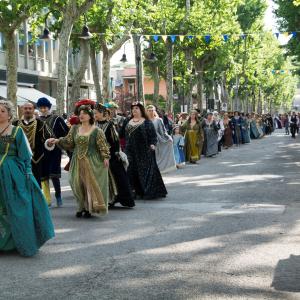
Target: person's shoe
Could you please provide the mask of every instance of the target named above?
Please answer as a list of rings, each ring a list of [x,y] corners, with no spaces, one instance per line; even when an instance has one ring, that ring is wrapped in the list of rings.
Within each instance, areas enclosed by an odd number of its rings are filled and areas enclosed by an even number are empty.
[[[59,207],[63,206],[62,198],[60,197],[56,197],[57,205],[57,207]]]
[[[83,211],[78,211],[76,214],[77,219],[78,218],[81,218],[83,214]]]
[[[86,218],[91,218],[92,216],[90,212],[88,211],[84,211],[83,217]]]

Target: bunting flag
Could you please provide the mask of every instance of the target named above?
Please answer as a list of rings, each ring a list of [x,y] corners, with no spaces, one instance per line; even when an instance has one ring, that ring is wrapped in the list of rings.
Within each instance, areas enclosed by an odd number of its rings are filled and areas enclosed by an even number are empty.
[[[227,42],[229,39],[229,35],[225,34],[223,36],[224,41]]]
[[[164,42],[166,42],[168,37],[168,35],[163,35],[161,36]]]
[[[296,38],[297,34],[297,32],[292,32],[292,37],[295,38]]]
[[[275,35],[277,38],[278,40],[279,36],[279,33],[277,33],[279,32],[275,33]]]
[[[182,43],[185,37],[184,35],[180,35],[179,38],[179,39]]]
[[[193,39],[195,37],[192,35],[188,35],[188,37],[189,39]]]
[[[145,35],[143,36],[147,39],[145,40],[150,40],[150,35]]]
[[[174,42],[175,44],[176,39],[176,35],[171,35],[170,38],[173,44]]]
[[[244,40],[245,40],[247,36],[245,35],[247,34],[243,34],[239,36]]]
[[[156,42],[158,42],[159,38],[159,36],[157,35],[153,35],[153,40]]]
[[[289,36],[289,32],[285,32],[282,34],[286,37],[288,37]]]
[[[205,37],[205,41],[208,45],[209,44],[211,40],[211,36],[209,35],[205,35],[204,39]]]

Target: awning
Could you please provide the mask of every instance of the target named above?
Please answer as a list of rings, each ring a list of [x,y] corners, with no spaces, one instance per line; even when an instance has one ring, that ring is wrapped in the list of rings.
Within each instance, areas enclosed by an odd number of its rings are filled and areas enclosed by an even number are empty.
[[[56,99],[42,92],[31,87],[22,87],[18,86],[17,91],[17,103],[18,105],[22,105],[27,102],[29,101],[35,103],[36,103],[38,99],[42,97],[46,97],[51,103],[52,105],[52,109],[55,110],[56,108]],[[0,97],[5,98],[6,100],[7,94],[7,86],[5,85],[0,85]]]

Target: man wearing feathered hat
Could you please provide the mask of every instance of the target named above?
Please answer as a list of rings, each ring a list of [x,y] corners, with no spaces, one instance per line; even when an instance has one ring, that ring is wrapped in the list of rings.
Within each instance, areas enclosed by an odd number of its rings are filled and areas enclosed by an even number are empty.
[[[45,157],[42,169],[42,188],[47,201],[49,206],[51,205],[51,197],[50,192],[49,179],[51,179],[55,190],[55,194],[57,205],[58,207],[62,206],[61,187],[60,183],[61,173],[61,159],[62,153],[61,149],[56,146],[53,151],[45,150]],[[50,129],[52,133],[53,137],[58,138],[66,136],[68,133],[69,129],[65,122],[63,118],[57,115],[51,113],[51,109],[52,103],[46,98],[44,97],[37,100],[37,107],[39,110],[40,115],[40,119],[45,122]]]

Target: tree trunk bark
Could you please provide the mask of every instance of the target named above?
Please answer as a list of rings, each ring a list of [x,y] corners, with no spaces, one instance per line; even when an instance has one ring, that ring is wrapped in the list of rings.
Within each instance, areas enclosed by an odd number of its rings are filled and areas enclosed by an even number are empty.
[[[195,65],[197,72],[196,76],[197,84],[197,107],[201,112],[203,109],[203,90],[204,70],[204,65],[202,61],[200,60],[195,60]]]
[[[101,88],[100,82],[99,71],[99,67],[97,64],[96,58],[96,54],[95,49],[94,50],[91,46],[90,51],[90,55],[91,65],[93,77],[94,84],[96,92],[97,102],[103,103]]]
[[[103,93],[104,101],[108,101],[106,100],[110,98],[110,58],[109,50],[105,42],[102,45],[102,52],[103,56],[102,61],[102,79]]]
[[[137,101],[141,102],[143,105],[145,101],[144,96],[144,82],[143,67],[142,50],[141,52],[140,36],[138,35],[133,35],[133,40],[135,51],[135,60],[137,73],[136,71],[137,91],[138,91],[137,96]]]
[[[6,76],[7,80],[7,100],[11,101],[15,106],[16,108],[17,104],[17,67],[16,46],[16,42],[15,31],[7,31],[9,32],[5,32],[5,37],[7,49],[6,50],[6,62],[7,72]]]
[[[152,71],[154,84],[153,99],[153,103],[154,105],[158,105],[159,95],[159,86],[160,82],[159,71],[158,67],[156,63],[154,63],[151,67]]]
[[[58,69],[57,92],[57,113],[62,114],[65,110],[65,101],[67,100],[68,74],[68,56],[70,36],[72,31],[74,20],[73,16],[69,11],[65,15],[61,28],[61,31],[59,37],[59,60]]]
[[[166,73],[167,71],[166,78],[167,98],[167,112],[169,113],[173,113],[173,45],[171,41],[167,40],[167,49],[166,64],[167,62],[166,69]]]
[[[81,40],[80,45],[80,63],[73,77],[72,82],[72,86],[70,91],[69,108],[69,112],[73,111],[75,106],[75,102],[79,100],[80,98],[80,89],[81,83],[84,77],[88,64],[89,60],[90,48],[90,42],[87,40]]]
[[[190,49],[187,49],[185,52],[185,58],[186,56],[188,75],[189,73],[188,82],[188,87],[187,92],[186,94],[188,111],[190,111],[193,107],[192,89],[193,88],[192,83],[192,75],[191,77],[192,69],[192,54]]]

